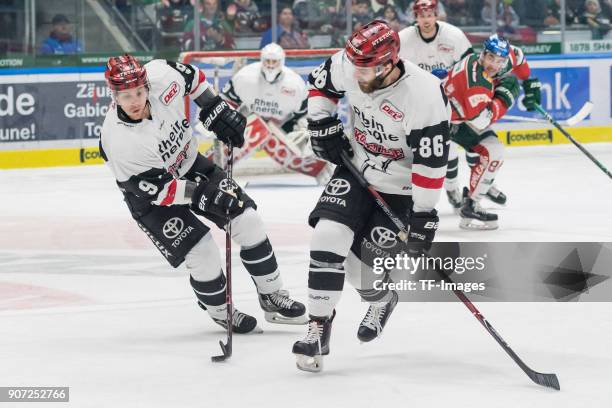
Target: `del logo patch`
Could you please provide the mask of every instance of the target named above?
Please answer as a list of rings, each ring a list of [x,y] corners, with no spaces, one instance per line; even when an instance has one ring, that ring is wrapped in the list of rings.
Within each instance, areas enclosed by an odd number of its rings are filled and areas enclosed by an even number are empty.
[[[393,121],[401,121],[404,117],[404,113],[395,107],[392,103],[387,100],[384,100],[380,107],[380,110],[392,118]]]
[[[179,85],[175,82],[172,82],[168,88],[161,94],[160,99],[165,105],[169,105],[169,104],[179,93],[179,89],[180,89]]]

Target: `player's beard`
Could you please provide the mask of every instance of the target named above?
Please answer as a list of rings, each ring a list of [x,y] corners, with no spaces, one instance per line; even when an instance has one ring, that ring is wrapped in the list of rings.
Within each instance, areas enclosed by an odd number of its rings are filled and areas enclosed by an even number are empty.
[[[377,90],[381,89],[386,78],[393,72],[394,68],[387,73],[388,74],[378,76],[372,80],[365,83],[358,81],[358,85],[361,91],[366,94],[369,94]]]
[[[363,93],[369,94],[379,89],[382,84],[383,80],[382,82],[379,77],[374,79],[366,83],[358,82],[358,85],[360,89]]]

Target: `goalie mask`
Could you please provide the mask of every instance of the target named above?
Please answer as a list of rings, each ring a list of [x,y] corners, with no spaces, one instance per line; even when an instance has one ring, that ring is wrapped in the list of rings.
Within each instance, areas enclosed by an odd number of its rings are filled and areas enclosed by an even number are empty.
[[[264,78],[267,82],[272,83],[278,80],[282,73],[283,68],[285,64],[285,53],[282,47],[275,43],[270,43],[261,50],[261,71]]]

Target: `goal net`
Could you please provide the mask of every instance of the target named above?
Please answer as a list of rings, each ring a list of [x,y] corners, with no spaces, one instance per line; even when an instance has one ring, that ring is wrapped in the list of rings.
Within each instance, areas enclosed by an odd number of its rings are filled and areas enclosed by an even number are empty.
[[[194,51],[181,53],[179,60],[183,63],[188,63],[194,65],[203,70],[208,80],[217,92],[221,91],[225,85],[238,70],[251,63],[259,61],[260,57],[260,51]],[[286,66],[298,73],[306,81],[309,73],[337,51],[337,49],[308,49],[306,50],[285,50],[286,56]],[[235,175],[250,175],[283,173],[288,172],[270,158],[264,150],[260,149],[256,154],[237,163],[235,169]],[[217,164],[222,164],[224,159],[222,144],[216,141],[216,137],[199,126],[197,126],[198,106],[186,97],[186,114],[193,126],[194,131],[200,142],[200,150],[204,152],[210,148],[214,149],[214,159]]]

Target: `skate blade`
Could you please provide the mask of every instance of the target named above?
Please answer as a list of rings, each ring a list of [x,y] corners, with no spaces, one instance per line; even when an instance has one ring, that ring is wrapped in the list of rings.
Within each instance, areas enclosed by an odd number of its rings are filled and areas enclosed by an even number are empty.
[[[265,312],[264,316],[266,321],[276,324],[302,325],[308,324],[308,319],[305,314],[301,316],[295,317],[288,317],[284,316],[279,313],[275,312]]]
[[[323,367],[323,356],[319,355],[313,356],[309,356],[298,354],[296,354],[296,364],[297,368],[303,371],[312,372],[318,372],[322,371]]]
[[[468,230],[494,230],[498,228],[497,221],[490,221],[484,222],[472,219],[468,219],[464,218],[465,219],[461,219],[459,226],[460,228]]]

